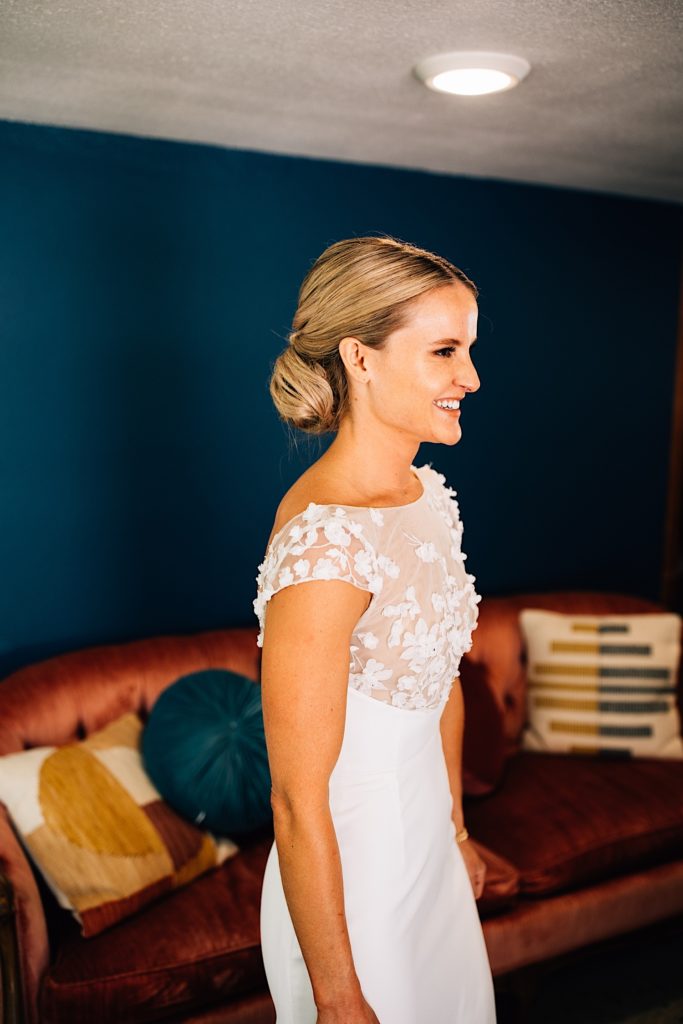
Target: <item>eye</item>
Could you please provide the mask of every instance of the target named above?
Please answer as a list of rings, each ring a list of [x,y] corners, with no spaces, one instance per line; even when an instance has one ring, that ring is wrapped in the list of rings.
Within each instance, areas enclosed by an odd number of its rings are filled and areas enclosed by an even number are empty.
[[[455,350],[455,346],[448,346],[441,349],[435,351],[435,355],[439,356],[443,358],[448,358]]]

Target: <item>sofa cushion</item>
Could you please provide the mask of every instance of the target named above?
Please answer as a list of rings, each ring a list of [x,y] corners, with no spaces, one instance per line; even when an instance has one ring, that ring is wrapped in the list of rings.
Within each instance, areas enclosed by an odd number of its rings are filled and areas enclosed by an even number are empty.
[[[272,833],[248,843],[224,864],[146,908],[144,912],[121,922],[92,939],[83,940],[71,919],[64,913],[54,961],[48,970],[41,991],[41,1021],[45,1024],[121,1024],[135,1024],[181,1013],[242,994],[267,988],[260,948],[260,895],[267,857],[272,843]]]
[[[142,723],[136,714],[130,711],[80,742],[56,747],[39,747],[0,757],[0,799],[7,807],[15,827],[34,862],[62,907],[71,910],[81,925],[84,936],[93,936],[157,898],[163,893],[186,883],[236,853],[237,845],[228,838],[218,840],[178,816],[160,797],[142,767],[139,745]]]
[[[679,856],[683,845],[683,762],[657,759],[601,760],[521,751],[507,762],[503,782],[495,792],[466,804],[467,828],[478,840],[511,862],[520,871],[520,890],[523,895],[542,895],[646,868]]]
[[[485,918],[512,908],[517,901],[520,888],[520,878],[518,869],[504,858],[470,836],[468,843],[472,844],[486,865],[485,881],[483,890],[477,901],[477,908],[481,919]]]
[[[683,743],[676,699],[681,649],[682,616],[672,613],[622,615],[566,614],[527,607],[520,612],[520,624],[527,654],[527,699],[528,723],[522,735],[522,749],[605,757],[655,757],[683,759]]]

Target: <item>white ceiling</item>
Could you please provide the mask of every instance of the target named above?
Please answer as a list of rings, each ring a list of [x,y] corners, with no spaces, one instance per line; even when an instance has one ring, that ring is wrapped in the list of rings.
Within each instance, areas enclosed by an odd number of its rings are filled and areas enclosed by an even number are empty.
[[[331,159],[594,190],[683,202],[683,0],[321,0],[4,0],[0,6],[0,118]],[[426,55],[452,49],[481,49],[516,53],[528,59],[533,70],[517,89],[481,97],[445,96],[426,89],[411,74],[412,64]]]

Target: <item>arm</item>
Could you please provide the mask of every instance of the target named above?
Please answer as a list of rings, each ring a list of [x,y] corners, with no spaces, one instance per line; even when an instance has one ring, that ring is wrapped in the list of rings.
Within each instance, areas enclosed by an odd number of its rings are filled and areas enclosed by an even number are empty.
[[[347,582],[336,580],[314,580],[287,587],[274,595],[268,604],[261,677],[264,724],[272,784],[271,798],[275,836],[285,897],[309,974],[317,1008],[362,1007],[364,1000],[354,966],[345,916],[340,856],[329,805],[329,778],[339,756],[344,733],[348,680],[349,648],[353,628],[369,603],[370,595]]]
[[[465,717],[463,696],[459,675],[455,678],[440,721],[440,729],[450,788],[453,798],[453,807],[451,817],[457,832],[464,828],[464,817],[462,803],[462,743]],[[476,900],[480,897],[483,890],[487,869],[486,864],[470,841],[466,838],[459,846],[470,878]]]
[[[464,827],[464,818],[462,804],[462,748],[464,725],[464,700],[459,676],[456,676],[440,720],[440,728],[445,760],[447,766],[450,789],[453,797],[452,819],[458,832]]]

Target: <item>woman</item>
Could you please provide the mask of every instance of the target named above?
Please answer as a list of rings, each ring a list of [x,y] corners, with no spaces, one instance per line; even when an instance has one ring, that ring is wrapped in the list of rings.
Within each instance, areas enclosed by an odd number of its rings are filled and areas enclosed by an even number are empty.
[[[412,465],[421,441],[454,445],[461,439],[459,402],[480,385],[469,351],[476,337],[478,290],[465,274],[442,257],[385,235],[338,241],[323,252],[304,278],[288,346],[275,363],[269,390],[282,420],[310,433],[336,432],[326,452],[298,479],[280,503],[259,575],[255,609],[261,628],[263,713],[271,775],[274,839],[266,866],[261,899],[261,943],[267,979],[280,1024],[494,1024],[496,1017],[492,977],[475,900],[482,891],[485,867],[467,839],[462,812],[460,775],[463,705],[457,674],[462,653],[470,648],[478,611],[473,575],[465,573],[456,493],[430,465]]]

